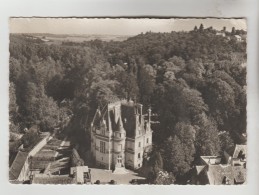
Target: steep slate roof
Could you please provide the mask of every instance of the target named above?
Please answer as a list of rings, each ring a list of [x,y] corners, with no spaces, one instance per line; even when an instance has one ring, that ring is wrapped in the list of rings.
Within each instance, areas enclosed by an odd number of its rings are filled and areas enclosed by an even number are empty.
[[[231,167],[233,168],[234,176],[235,181],[239,183],[243,183],[246,182],[246,169],[245,169],[241,166],[237,166],[235,167]]]
[[[229,179],[230,184],[234,184],[235,180],[237,182],[245,182],[246,176],[246,169],[241,166],[222,165],[209,165],[208,168],[207,173],[209,181],[210,184],[217,185],[221,185],[225,176],[226,177]]]
[[[144,119],[143,114],[141,117],[141,104],[137,104],[132,101],[128,101],[122,100],[123,101],[118,101],[107,105],[102,109],[97,109],[93,122],[93,125],[98,128],[101,128],[101,125],[103,125],[103,120],[105,120],[108,131],[121,131],[121,123],[126,132],[126,136],[132,138],[136,137],[135,136],[136,124],[138,122],[140,126],[140,133],[143,134],[145,133],[144,123]],[[118,106],[119,104],[119,117],[116,121],[115,119],[115,114],[113,109],[115,105]],[[136,114],[138,114],[139,118],[136,118]]]
[[[197,176],[198,175],[203,171],[206,166],[204,165],[202,166],[197,166],[195,167],[197,172]]]
[[[123,126],[126,131],[126,136],[129,137],[133,138],[135,137],[136,123],[137,122],[136,119],[137,108],[136,104],[132,104],[134,103],[130,104],[125,104],[121,106],[121,115],[123,123]]]
[[[19,151],[9,170],[9,180],[14,180],[18,179],[18,178],[23,167],[27,158],[28,154],[29,153],[25,152]]]

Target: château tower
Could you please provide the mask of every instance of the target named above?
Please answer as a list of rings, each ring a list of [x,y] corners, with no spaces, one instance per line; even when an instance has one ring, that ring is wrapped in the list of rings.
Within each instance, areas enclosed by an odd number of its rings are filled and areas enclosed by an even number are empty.
[[[142,110],[142,105],[129,100],[119,100],[121,101],[114,102],[107,104],[101,111],[99,107],[96,112],[93,120],[91,124],[91,152],[92,156],[95,161],[96,165],[104,168],[111,169],[117,166],[121,167],[125,167],[133,169],[137,169],[142,166],[143,158],[143,153],[151,148],[152,142],[152,132],[150,122],[151,124],[151,109],[148,110],[148,120],[144,121],[144,116]]]

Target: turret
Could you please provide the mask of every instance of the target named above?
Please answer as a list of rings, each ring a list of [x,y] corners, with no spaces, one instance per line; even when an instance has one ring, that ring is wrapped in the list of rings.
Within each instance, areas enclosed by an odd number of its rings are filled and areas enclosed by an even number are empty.
[[[148,121],[150,124],[151,120],[151,108],[149,108],[148,111]]]
[[[119,117],[117,129],[117,131],[121,132],[125,132],[124,127],[123,129],[123,124],[121,118],[122,117]]]
[[[148,111],[148,120],[146,124],[146,129],[147,131],[151,130],[151,114],[152,116],[151,112],[151,108],[149,108]]]
[[[103,128],[103,130],[106,130],[107,127],[106,122],[103,118],[101,121],[101,128]]]
[[[120,116],[117,123],[116,131],[113,133],[115,133],[115,137],[121,139],[125,139],[126,135],[126,132],[123,126],[123,124]]]
[[[140,131],[139,133],[139,127],[140,123],[139,118],[138,108],[136,106],[135,111],[135,135],[139,135]]]

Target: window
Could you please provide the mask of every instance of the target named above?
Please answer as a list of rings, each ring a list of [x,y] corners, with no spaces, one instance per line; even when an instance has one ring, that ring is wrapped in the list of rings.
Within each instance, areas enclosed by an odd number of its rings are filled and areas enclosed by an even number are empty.
[[[118,147],[118,152],[121,152],[122,150],[122,144],[119,144]]]
[[[101,141],[100,142],[100,151],[101,153],[105,153],[105,142]]]
[[[141,147],[141,142],[139,142],[138,146]]]
[[[146,143],[148,144],[149,143],[149,139],[148,137]]]
[[[122,163],[122,156],[119,155],[117,158],[117,162],[120,163]]]
[[[141,154],[139,152],[138,154],[138,158],[141,158]]]

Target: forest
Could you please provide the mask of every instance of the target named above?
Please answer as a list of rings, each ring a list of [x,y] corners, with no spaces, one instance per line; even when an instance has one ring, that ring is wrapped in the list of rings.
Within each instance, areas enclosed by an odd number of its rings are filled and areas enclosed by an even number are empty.
[[[147,32],[131,37],[124,41],[109,41],[95,40],[80,42],[64,42],[60,44],[47,44],[40,39],[34,39],[23,34],[10,34],[10,57],[9,68],[10,72],[9,103],[10,132],[27,135],[26,145],[35,143],[37,134],[26,131],[36,124],[41,131],[53,132],[58,129],[80,143],[80,151],[87,151],[90,146],[89,133],[88,129],[96,109],[99,106],[104,106],[109,102],[124,98],[130,98],[135,101],[143,104],[143,112],[150,108],[154,114],[153,135],[153,150],[148,163],[154,168],[154,176],[159,169],[169,172],[175,179],[177,183],[185,183],[192,168],[197,163],[201,155],[220,155],[228,147],[246,142],[246,62],[247,58],[246,49],[246,40],[238,41],[234,35],[246,36],[246,31],[233,29],[224,36],[217,35],[217,31],[211,27],[206,29],[202,25],[187,32],[183,31],[179,32],[161,33]],[[18,151],[10,135],[10,152]],[[157,176],[153,181],[159,183]]]

